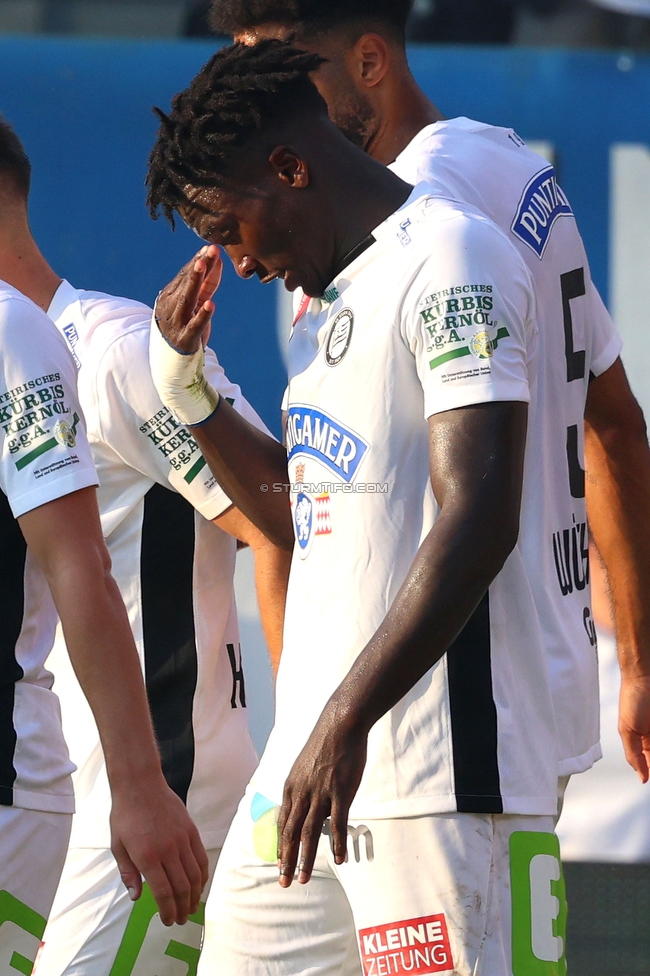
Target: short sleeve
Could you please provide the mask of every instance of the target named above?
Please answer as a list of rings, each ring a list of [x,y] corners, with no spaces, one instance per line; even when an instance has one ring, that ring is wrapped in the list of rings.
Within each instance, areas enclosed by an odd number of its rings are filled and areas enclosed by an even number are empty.
[[[621,353],[623,343],[620,335],[595,286],[590,281],[588,289],[591,304],[590,319],[592,327],[592,353],[590,367],[590,371],[596,378],[612,366]]]
[[[179,422],[163,404],[155,388],[150,372],[148,354],[150,322],[146,315],[136,328],[131,327],[112,342],[94,369],[90,360],[83,368],[95,388],[87,399],[94,403],[93,417],[89,421],[92,439],[94,434],[126,464],[156,482],[168,485],[181,494],[207,519],[212,520],[228,509],[232,503],[212,474],[190,430]],[[212,351],[206,350],[206,376],[219,393],[248,420],[261,429],[266,430],[261,420],[244,398],[238,386],[230,383]]]
[[[415,357],[417,371],[424,393],[425,416],[464,406],[493,401],[530,401],[529,368],[536,344],[535,301],[533,286],[526,266],[505,236],[488,220],[469,214],[458,215],[438,224],[401,307],[401,325],[403,337]]]
[[[44,504],[86,487],[97,485],[98,481],[87,440],[76,388],[76,369],[67,347],[51,321],[32,303],[20,296],[8,295],[0,300],[0,484],[9,501],[14,516],[18,517]]]

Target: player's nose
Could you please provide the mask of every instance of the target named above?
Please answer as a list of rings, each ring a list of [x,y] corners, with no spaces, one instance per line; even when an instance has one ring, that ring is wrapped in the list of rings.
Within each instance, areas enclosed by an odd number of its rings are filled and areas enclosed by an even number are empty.
[[[234,267],[237,274],[244,279],[248,279],[263,267],[259,262],[248,254],[245,253],[240,255],[231,255]],[[266,273],[264,268],[262,273]]]

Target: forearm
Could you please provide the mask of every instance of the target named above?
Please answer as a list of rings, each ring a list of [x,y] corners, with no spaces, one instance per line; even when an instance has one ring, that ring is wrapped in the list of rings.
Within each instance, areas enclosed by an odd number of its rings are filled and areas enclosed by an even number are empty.
[[[246,421],[225,401],[221,400],[217,411],[201,426],[193,428],[193,434],[214,476],[233,502],[268,539],[280,548],[292,550],[294,539],[289,496],[285,486],[288,480],[286,451],[282,445]],[[273,485],[282,485],[282,490],[274,492]]]
[[[505,561],[516,540],[516,529],[508,528],[507,519],[494,518],[492,531],[485,532],[484,508],[471,514],[461,509],[441,514],[418,551],[409,572],[386,617],[325,708],[336,711],[342,722],[351,724],[366,734],[374,723],[401,699],[449,648],[467,622]]]
[[[586,483],[587,514],[591,533],[605,564],[611,589],[620,662],[624,673],[630,677],[650,674],[650,519],[646,516],[650,509],[650,455],[643,425],[637,423],[629,428],[598,432],[587,422],[585,429]]]
[[[141,668],[124,606],[117,587],[111,575],[107,556],[100,548],[89,546],[78,553],[74,562],[53,565],[49,580],[57,610],[60,616],[68,650],[76,674],[93,712],[100,733],[109,779],[113,789],[133,789],[135,784],[145,788],[154,781],[160,782],[162,773],[150,718]]]
[[[255,576],[257,596],[262,626],[267,644],[274,674],[277,673],[282,649],[284,620],[287,586],[292,555],[288,551],[281,549],[267,541],[253,548],[255,567]]]

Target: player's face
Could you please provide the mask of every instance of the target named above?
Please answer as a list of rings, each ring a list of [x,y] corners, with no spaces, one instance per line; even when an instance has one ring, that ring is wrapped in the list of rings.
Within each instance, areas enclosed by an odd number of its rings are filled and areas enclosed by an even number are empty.
[[[369,99],[355,84],[353,73],[355,58],[345,35],[336,31],[306,39],[297,36],[290,26],[278,24],[264,24],[235,36],[236,41],[252,45],[264,39],[272,38],[293,43],[297,47],[328,59],[311,76],[312,80],[326,103],[330,119],[345,136],[356,146],[365,149],[378,128],[379,120]]]
[[[328,270],[330,262],[318,254],[318,241],[308,233],[309,218],[298,219],[276,194],[268,193],[257,187],[246,192],[233,192],[212,188],[186,188],[186,194],[192,205],[178,209],[186,224],[206,242],[220,246],[226,251],[238,275],[243,278],[257,276],[264,285],[276,279],[283,279],[286,290],[293,291],[299,286],[310,296],[322,295],[330,280]]]

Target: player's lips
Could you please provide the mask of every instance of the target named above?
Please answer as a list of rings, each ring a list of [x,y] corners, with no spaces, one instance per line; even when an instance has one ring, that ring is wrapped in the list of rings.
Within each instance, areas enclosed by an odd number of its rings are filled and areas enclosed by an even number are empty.
[[[267,272],[264,276],[260,276],[260,281],[263,285],[269,283],[274,280],[279,279],[283,279],[286,277],[287,271],[283,271],[277,270],[278,271]]]

